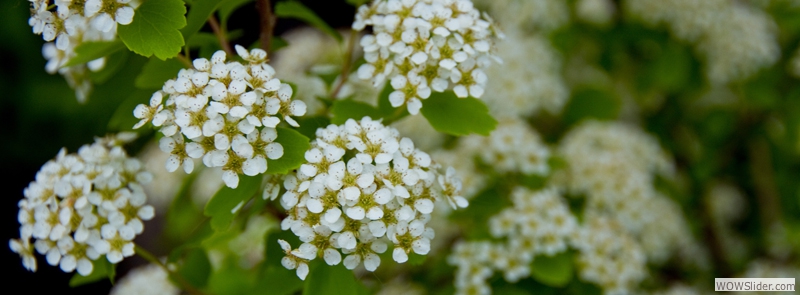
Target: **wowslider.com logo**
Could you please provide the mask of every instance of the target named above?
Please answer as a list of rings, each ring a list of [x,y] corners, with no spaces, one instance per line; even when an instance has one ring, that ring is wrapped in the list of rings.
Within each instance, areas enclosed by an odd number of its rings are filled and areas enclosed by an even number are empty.
[[[795,278],[715,278],[715,291],[795,291]]]

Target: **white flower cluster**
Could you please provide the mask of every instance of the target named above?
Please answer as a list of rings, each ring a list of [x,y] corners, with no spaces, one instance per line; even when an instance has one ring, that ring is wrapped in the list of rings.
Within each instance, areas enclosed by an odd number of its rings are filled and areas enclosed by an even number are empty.
[[[567,250],[571,238],[578,232],[578,222],[569,210],[564,199],[560,197],[556,189],[552,188],[537,192],[533,192],[523,188],[515,188],[512,194],[513,207],[505,209],[489,219],[490,233],[496,238],[505,238],[506,242],[469,242],[457,244],[448,260],[450,264],[456,266],[455,284],[458,294],[488,294],[490,290],[487,280],[492,276],[494,270],[502,271],[507,282],[515,282],[530,275],[530,266],[536,255],[544,255],[551,256]]]
[[[623,124],[589,121],[580,125],[570,132],[562,139],[560,151],[569,164],[565,174],[557,176],[572,193],[586,195],[585,220],[603,219],[602,224],[615,224],[636,243],[636,248],[643,252],[643,258],[652,263],[661,263],[677,252],[684,258],[695,254],[697,246],[691,235],[689,228],[679,206],[671,200],[657,191],[654,186],[655,173],[669,176],[675,171],[669,157],[662,151],[656,139],[639,130]],[[604,285],[604,288],[613,290],[616,285]],[[689,257],[697,262],[703,258]],[[642,278],[637,276],[630,276],[630,280]]]
[[[780,58],[780,47],[777,41],[776,26],[770,15],[758,8],[741,1],[715,0],[696,1],[692,0],[636,0],[624,2],[625,10],[641,21],[652,26],[665,24],[676,38],[693,43],[698,54],[705,59],[706,75],[712,83],[723,84],[744,79],[758,71],[775,63]]]
[[[653,242],[650,238],[661,237],[656,241],[664,241],[662,245],[650,249],[661,249],[668,252],[656,251],[648,253],[648,257],[659,261],[668,256],[672,249],[683,243],[689,244],[690,236],[680,209],[670,200],[657,191],[653,184],[657,173],[667,176],[674,174],[674,167],[669,156],[664,153],[656,139],[633,127],[618,123],[606,123],[588,120],[571,131],[562,139],[560,151],[569,164],[566,185],[574,194],[586,194],[586,214],[597,214],[610,216],[643,242]],[[650,237],[645,241],[644,236]]]
[[[85,276],[93,272],[93,261],[104,255],[110,263],[118,263],[124,258],[134,254],[133,239],[143,231],[143,220],[150,220],[154,215],[154,208],[146,204],[146,196],[141,185],[151,181],[152,175],[143,170],[140,161],[127,155],[119,144],[121,137],[117,139],[98,139],[94,144],[81,146],[77,154],[67,154],[65,149],[61,150],[55,159],[46,163],[37,174],[35,179],[24,191],[25,198],[19,202],[20,239],[10,240],[11,249],[22,256],[24,267],[35,272],[37,264],[32,249],[45,256],[50,265],[59,265],[64,272],[76,271]],[[31,238],[36,239],[31,246]]]
[[[526,174],[546,175],[551,172],[547,162],[550,156],[550,151],[541,140],[536,132],[524,121],[516,119],[508,119],[500,122],[488,137],[474,135],[464,138],[462,144],[479,155],[483,162],[490,165],[497,171],[502,173],[519,172]]]
[[[497,56],[503,59],[504,64],[492,64],[486,71],[487,75],[492,77],[493,81],[487,85],[486,91],[493,94],[484,98],[493,116],[503,118],[524,117],[532,115],[542,109],[554,114],[560,112],[568,99],[569,91],[561,74],[561,57],[557,50],[552,47],[548,39],[542,35],[528,35],[517,29],[507,29],[507,38],[497,43]]]
[[[298,276],[304,279],[308,271],[307,262],[321,255],[329,266],[343,263],[349,269],[354,269],[362,263],[368,271],[374,271],[380,264],[379,254],[388,250],[387,241],[393,244],[392,258],[399,263],[407,262],[410,251],[423,256],[430,251],[430,240],[434,238],[434,232],[427,224],[434,209],[434,201],[444,199],[454,207],[466,207],[469,203],[460,195],[461,183],[452,167],[440,174],[441,167],[432,161],[428,154],[416,148],[409,138],[400,138],[397,130],[365,117],[359,121],[351,119],[341,126],[332,125],[317,130],[317,136],[304,156],[307,161],[297,171],[286,176],[284,183],[286,191],[280,199],[289,216],[280,223],[283,230],[291,230],[304,243],[294,251],[286,241],[280,243],[287,255],[282,262],[289,269],[297,269]]]
[[[138,267],[131,270],[113,286],[110,295],[139,295],[143,294],[164,295],[176,295],[181,294],[181,290],[170,281],[168,274],[162,267],[154,264],[149,264],[144,266]]]
[[[182,166],[186,174],[194,170],[194,159],[201,158],[207,167],[221,167],[224,172],[222,178],[228,187],[237,188],[239,179],[238,174],[252,176],[264,173],[267,169],[267,159],[277,159],[283,156],[283,147],[275,141],[277,137],[276,127],[282,120],[297,128],[298,124],[291,116],[303,116],[307,107],[302,101],[292,100],[293,91],[290,85],[283,83],[275,77],[275,70],[267,62],[267,53],[260,49],[247,50],[237,44],[236,51],[247,64],[234,61],[226,62],[226,53],[218,50],[210,59],[200,58],[193,61],[193,68],[180,70],[177,78],[167,81],[161,91],[154,93],[148,106],[141,103],[134,111],[134,116],[142,120],[133,127],[138,128],[151,121],[165,135],[160,141],[161,150],[171,154],[166,164],[167,170],[171,172]]]
[[[360,40],[367,63],[360,66],[357,73],[360,78],[366,80],[371,79],[374,85],[381,85],[388,80],[395,91],[390,94],[389,100],[393,107],[407,106],[409,113],[416,116],[422,106],[421,100],[429,97],[432,91],[442,92],[451,87],[457,96],[463,98],[469,96],[479,98],[483,95],[487,79],[484,69],[491,63],[492,36],[498,35],[487,16],[482,19],[480,13],[469,0],[377,0],[359,8],[352,28],[358,31],[364,30],[366,26],[372,26],[372,34],[367,34]]]
[[[584,223],[573,242],[573,246],[579,250],[577,261],[580,277],[586,281],[596,283],[602,287],[606,294],[629,294],[635,287],[647,274],[647,269],[645,253],[639,246],[638,242],[626,233],[625,229],[612,219],[601,217],[589,217]]]
[[[132,22],[135,9],[139,4],[139,0],[29,0],[31,4],[31,16],[28,22],[35,34],[42,35],[43,39],[48,42],[43,46],[43,54],[48,60],[46,71],[52,74],[58,72],[64,76],[71,87],[75,89],[78,100],[84,102],[92,88],[88,75],[87,70],[98,71],[104,67],[106,58],[101,58],[85,64],[62,68],[67,62],[76,55],[75,48],[83,42],[106,41],[115,40],[117,24],[126,25]]]

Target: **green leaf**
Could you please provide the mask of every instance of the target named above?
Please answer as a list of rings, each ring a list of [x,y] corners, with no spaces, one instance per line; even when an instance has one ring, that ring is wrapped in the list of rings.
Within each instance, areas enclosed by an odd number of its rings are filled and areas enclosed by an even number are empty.
[[[582,280],[572,280],[570,284],[566,287],[567,293],[565,294],[574,295],[603,295],[603,289],[596,285],[591,283],[580,281]]]
[[[297,277],[295,270],[289,270],[282,266],[281,261],[285,254],[277,241],[280,239],[284,240],[295,246],[301,243],[297,237],[290,231],[283,231],[278,229],[267,234],[265,238],[265,259],[262,265],[263,271],[255,289],[260,290],[267,288],[270,290],[269,294],[282,295],[295,293],[303,287],[304,282]]]
[[[219,45],[218,40],[216,36],[211,33],[205,32],[198,32],[191,37],[191,39],[187,40],[186,46],[193,49],[195,48],[199,48],[211,46],[213,43],[218,49]]]
[[[373,106],[363,102],[355,101],[351,99],[347,99],[343,100],[336,100],[330,110],[333,115],[331,123],[339,125],[344,123],[349,119],[361,120],[365,115],[375,119],[383,117],[379,109]]]
[[[378,108],[382,114],[387,115],[394,113],[396,108],[392,106],[389,100],[389,97],[392,92],[394,92],[394,88],[391,85],[391,83],[386,83],[385,87],[384,87],[379,95],[378,100]],[[396,118],[395,121],[398,119],[400,118]]]
[[[133,130],[132,127],[140,120],[133,116],[133,111],[138,104],[147,104],[153,93],[153,90],[144,90],[138,89],[130,93],[126,99],[120,104],[117,107],[108,123],[107,128],[111,131],[129,131]],[[144,126],[137,130],[147,130]]]
[[[278,2],[275,7],[275,15],[279,17],[288,18],[294,18],[299,19],[334,37],[337,41],[341,42],[343,38],[337,31],[332,28],[320,18],[311,10],[299,2],[290,1],[288,2]]]
[[[118,27],[118,35],[130,50],[146,57],[154,55],[160,59],[165,60],[179,54],[184,43],[184,39],[179,29],[183,28],[186,24],[185,14],[186,8],[182,0],[160,0],[156,1],[146,1],[137,8],[132,23],[128,25],[122,25]]]
[[[124,48],[125,48],[124,44],[118,40],[117,41],[87,42],[82,43],[75,48],[76,55],[61,67],[68,67],[87,63],[94,60],[107,56]]]
[[[296,118],[296,120],[300,126],[296,130],[305,136],[309,138],[316,138],[316,130],[319,128],[324,128],[331,124],[331,120],[325,116],[321,115],[320,116],[306,117],[307,116]]]
[[[89,71],[90,80],[97,85],[103,84],[109,80],[123,68],[126,63],[128,58],[130,54],[128,50],[120,50],[107,56],[105,66],[100,71],[96,72]]]
[[[239,264],[239,259],[234,256],[226,256],[222,262],[222,265],[210,276],[208,283],[208,294],[242,295],[251,294],[255,294],[254,289],[257,277],[255,272],[242,268]],[[264,293],[269,294],[269,290],[259,290]]]
[[[640,78],[649,80],[658,87],[668,90],[679,90],[683,87],[686,87],[687,83],[692,77],[692,60],[691,52],[686,48],[676,43],[671,42],[663,46],[659,56],[654,60],[648,64]]]
[[[351,5],[358,7],[370,1],[368,0],[347,0],[346,2]]]
[[[195,172],[184,178],[180,188],[173,200],[164,216],[165,220],[162,236],[165,241],[176,243],[182,243],[186,245],[188,240],[194,235],[200,233],[202,236],[202,230],[201,226],[205,225],[207,227],[209,225],[201,223],[205,217],[201,211],[194,203],[191,196],[191,188],[200,172]]]
[[[165,60],[161,60],[156,58],[150,58],[143,68],[141,72],[137,77],[135,81],[135,86],[144,89],[161,89],[167,80],[175,78],[180,70],[184,68],[183,64],[175,58]]]
[[[206,205],[203,214],[211,218],[211,226],[216,231],[222,231],[227,230],[236,214],[241,210],[235,210],[240,208],[251,198],[252,198],[259,189],[263,177],[261,175],[253,176],[239,175],[239,182],[238,187],[234,189],[224,186],[218,191]]]
[[[297,277],[295,270],[290,270],[280,265],[278,266],[269,266],[259,277],[255,290],[268,290],[270,291],[263,294],[280,295],[284,295],[293,294],[299,291],[303,288],[304,282]]]
[[[352,271],[346,269],[343,264],[330,266],[318,260],[314,260],[310,266],[310,271],[305,281],[305,286],[303,290],[303,295],[324,295],[355,294],[360,292],[364,288],[356,279]]]
[[[620,102],[618,98],[610,92],[605,90],[588,88],[576,91],[565,107],[563,118],[565,124],[570,125],[587,118],[593,118],[603,120],[610,120],[617,117],[620,107]]]
[[[498,186],[491,185],[471,199],[468,207],[462,210],[458,210],[453,212],[449,217],[465,228],[471,229],[465,233],[470,240],[475,239],[488,239],[492,238],[489,231],[488,222],[489,217],[496,215],[504,209],[513,205],[508,197],[509,193],[505,192]]]
[[[546,285],[554,287],[562,287],[567,285],[572,278],[573,270],[573,260],[570,252],[564,252],[552,256],[540,255],[535,257],[531,265],[531,273],[533,278]]]
[[[540,190],[544,188],[547,184],[548,177],[546,176],[532,174],[530,175],[522,174],[520,177],[520,184],[530,189],[536,190]]]
[[[180,30],[183,36],[185,41],[187,41],[196,33],[200,30],[209,18],[224,0],[197,0],[192,3],[189,10],[186,20],[186,26]]]
[[[440,132],[458,136],[474,133],[482,135],[489,135],[491,131],[495,129],[497,122],[494,118],[489,115],[489,111],[485,104],[476,98],[470,97],[462,99],[455,96],[452,91],[441,93],[432,93],[428,99],[422,100],[423,105],[421,112],[435,129]]]
[[[420,255],[412,252],[408,254],[408,259],[409,265],[416,266],[418,266],[424,264],[428,256],[426,255]]]
[[[275,142],[279,142],[283,147],[284,153],[282,157],[276,160],[268,159],[268,174],[285,174],[300,167],[305,161],[305,153],[310,147],[309,139],[297,131],[291,129],[279,127],[277,130],[278,136]]]
[[[287,41],[285,39],[275,36],[271,37],[271,41],[269,50],[270,52],[274,52],[280,49],[289,45]]]
[[[69,286],[74,288],[83,285],[96,282],[108,278],[113,284],[113,280],[116,272],[115,269],[115,265],[111,264],[107,259],[101,257],[101,259],[97,259],[92,261],[93,265],[93,271],[87,276],[83,276],[77,273],[73,275],[69,282]]]
[[[198,288],[202,288],[206,286],[210,275],[212,266],[206,253],[202,248],[197,247],[189,249],[186,249],[183,254],[183,259],[176,272],[191,285]]]

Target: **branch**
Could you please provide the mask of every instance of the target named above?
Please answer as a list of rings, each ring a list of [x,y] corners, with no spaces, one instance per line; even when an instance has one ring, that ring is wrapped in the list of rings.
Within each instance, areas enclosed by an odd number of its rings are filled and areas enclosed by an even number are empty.
[[[262,50],[269,52],[272,37],[276,20],[272,10],[272,5],[270,0],[257,0],[256,4],[256,8],[260,16],[260,33],[259,38]]]
[[[212,14],[209,18],[208,22],[213,31],[217,38],[222,48],[226,53],[229,56],[233,55],[234,53],[227,39],[226,33],[222,29],[221,31],[220,25],[216,17]]]
[[[193,65],[191,61],[185,56],[181,54],[178,54],[176,57],[185,67],[190,69],[193,68]]]
[[[341,78],[339,82],[330,95],[330,98],[335,99],[338,94],[343,86],[348,80],[349,76],[350,69],[352,65],[353,52],[355,47],[355,41],[359,31],[351,30],[348,42],[348,45],[345,54],[341,74]]]

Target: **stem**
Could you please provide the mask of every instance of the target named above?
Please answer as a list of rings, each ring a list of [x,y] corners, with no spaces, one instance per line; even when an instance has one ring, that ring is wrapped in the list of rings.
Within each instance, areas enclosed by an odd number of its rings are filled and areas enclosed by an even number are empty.
[[[352,65],[353,52],[355,47],[355,42],[358,31],[354,30],[351,30],[345,55],[341,73],[341,78],[339,82],[330,95],[330,98],[335,99],[339,92],[343,86],[348,80],[349,76],[350,69]]]
[[[185,58],[189,60],[191,60],[190,49],[188,44],[187,43],[184,47],[184,53],[183,53]]]
[[[259,37],[261,45],[261,49],[269,52],[271,41],[276,20],[272,10],[271,0],[257,0],[256,4],[256,8],[260,16],[260,33]]]
[[[220,24],[216,18],[213,14],[209,17],[208,22],[217,38],[222,48],[229,56],[235,54],[231,47],[227,39],[226,33],[222,29],[221,31]]]
[[[181,54],[179,54],[175,57],[182,63],[183,63],[186,68],[193,68],[193,65],[191,61],[185,56]]]
[[[162,262],[154,255],[145,249],[136,244],[134,249],[136,254],[152,263],[156,264],[166,271],[169,275],[177,280],[182,286],[185,290],[192,294],[199,295],[204,295],[204,293],[194,287],[190,284],[179,274],[171,270]]]

